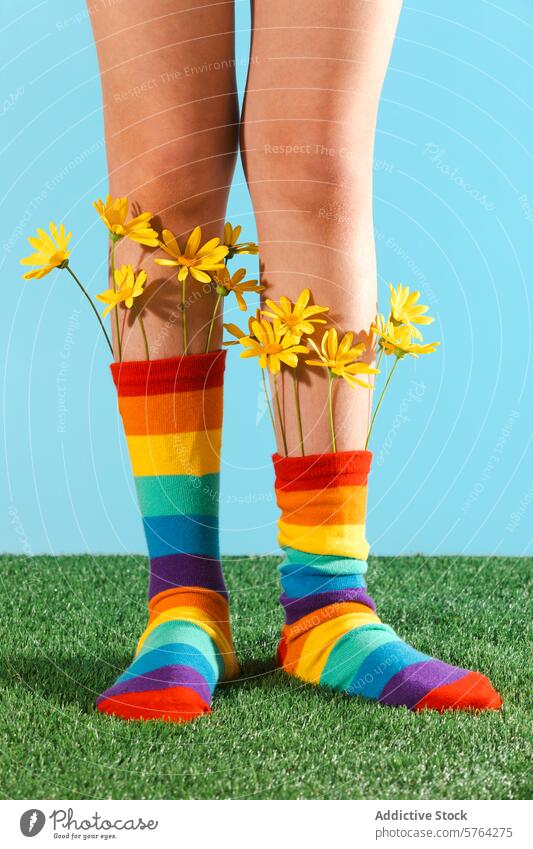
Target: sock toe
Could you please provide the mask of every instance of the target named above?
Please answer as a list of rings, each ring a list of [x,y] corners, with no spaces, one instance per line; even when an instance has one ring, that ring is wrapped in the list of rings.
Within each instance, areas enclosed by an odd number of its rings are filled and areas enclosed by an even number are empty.
[[[415,705],[414,710],[418,711],[430,709],[442,712],[449,710],[498,710],[502,705],[502,700],[499,694],[493,687],[488,678],[480,673],[471,671],[461,679],[450,684],[440,686],[433,689]]]
[[[187,687],[174,687],[161,690],[128,693],[107,697],[104,693],[97,705],[98,711],[129,720],[150,720],[159,719],[170,722],[184,723],[211,712],[210,706],[193,690]]]

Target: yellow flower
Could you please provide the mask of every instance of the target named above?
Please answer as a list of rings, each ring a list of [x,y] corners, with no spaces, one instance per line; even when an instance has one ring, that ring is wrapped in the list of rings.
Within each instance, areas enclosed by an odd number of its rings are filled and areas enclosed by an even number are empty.
[[[391,295],[390,303],[391,309],[391,320],[394,325],[404,324],[409,328],[411,336],[416,339],[422,340],[422,335],[415,325],[428,325],[434,321],[434,317],[423,315],[430,307],[417,303],[420,297],[420,292],[416,291],[410,292],[409,287],[398,284],[397,290],[389,283]]]
[[[223,342],[223,346],[230,346],[237,345],[240,339],[247,335],[252,336],[253,334],[252,323],[256,321],[260,322],[261,318],[259,309],[257,309],[255,315],[248,316],[248,334],[241,330],[237,325],[230,323],[223,324],[223,326],[231,335],[235,337],[235,341],[231,340]]]
[[[225,330],[235,337],[235,341],[233,340],[224,341],[223,344],[225,346],[233,346],[238,344],[240,339],[242,339],[247,334],[238,327],[238,326],[232,323],[224,323],[223,326]],[[251,335],[252,331],[250,326],[249,331]],[[249,321],[253,320],[251,316]]]
[[[274,320],[273,324],[267,319],[258,320],[254,319],[251,322],[251,335],[239,338],[240,344],[247,349],[240,354],[242,358],[258,357],[260,368],[268,368],[273,375],[279,374],[282,362],[293,368],[298,365],[298,353],[307,353],[308,349],[302,345],[295,345],[290,337],[284,334],[278,319]]]
[[[299,296],[294,305],[285,295],[280,298],[279,304],[269,299],[265,301],[270,310],[262,310],[263,314],[274,319],[279,319],[284,330],[295,342],[299,341],[302,335],[311,335],[315,329],[314,324],[326,324],[325,319],[314,317],[328,311],[330,307],[312,306],[307,306],[312,293],[306,288]]]
[[[62,223],[58,229],[53,221],[49,226],[51,236],[39,227],[37,231],[37,238],[28,236],[28,242],[36,252],[20,260],[20,264],[33,266],[34,270],[24,273],[22,279],[39,279],[45,276],[55,268],[63,267],[67,264],[70,253],[67,249],[72,233],[65,234],[65,227]]]
[[[134,299],[143,294],[147,276],[145,270],[140,270],[136,278],[131,265],[122,265],[121,269],[115,269],[114,279],[116,285],[116,289],[109,289],[102,293],[96,295],[96,298],[107,305],[102,314],[104,317],[122,301],[128,310],[133,307]]]
[[[102,314],[104,318],[107,314],[126,298],[125,294],[119,290],[107,289],[107,290],[96,295],[96,299],[106,304],[107,305]]]
[[[213,273],[213,279],[216,285],[216,293],[225,297],[231,292],[235,294],[239,307],[242,311],[246,311],[247,306],[243,296],[244,292],[254,292],[259,293],[265,290],[265,286],[259,285],[257,280],[242,281],[246,274],[246,269],[242,268],[238,270],[231,276],[227,268],[223,268]]]
[[[117,240],[125,237],[137,243],[152,247],[158,247],[158,234],[151,226],[151,219],[154,215],[150,212],[142,213],[126,222],[129,203],[128,198],[113,198],[108,194],[104,203],[100,198],[93,204],[103,222],[109,230],[112,236]]]
[[[364,342],[353,345],[354,334],[348,331],[339,342],[336,328],[330,328],[323,334],[320,350],[313,340],[308,341],[318,355],[319,359],[306,360],[306,364],[316,366],[328,368],[333,375],[343,378],[351,387],[355,387],[356,384],[368,389],[373,389],[372,385],[359,379],[358,375],[365,375],[378,374],[379,370],[371,367],[364,363],[358,361],[366,349]]]
[[[407,355],[417,357],[422,354],[428,354],[434,352],[440,343],[434,342],[421,345],[413,343],[410,328],[406,325],[396,325],[391,321],[387,322],[383,315],[379,315],[370,329],[379,337],[379,346],[387,356],[393,354],[400,359]]]
[[[160,246],[172,259],[155,259],[156,263],[162,266],[170,266],[179,267],[178,278],[181,282],[187,279],[189,272],[198,282],[210,282],[211,278],[206,272],[224,268],[223,259],[228,255],[228,248],[224,245],[220,245],[220,238],[212,238],[201,247],[202,229],[197,225],[190,235],[183,252],[180,247],[178,241],[171,231],[163,230],[162,237],[163,241],[158,242]]]
[[[144,294],[144,286],[147,280],[147,275],[145,271],[141,269],[136,277],[132,265],[122,265],[121,269],[115,269],[114,279],[117,288],[126,293],[124,300],[124,305],[129,309],[133,307],[134,299]]]
[[[237,243],[242,229],[241,225],[234,227],[227,221],[224,226],[224,234],[223,243],[228,249],[228,259],[230,259],[237,254],[257,254],[259,249],[257,243],[249,242]]]

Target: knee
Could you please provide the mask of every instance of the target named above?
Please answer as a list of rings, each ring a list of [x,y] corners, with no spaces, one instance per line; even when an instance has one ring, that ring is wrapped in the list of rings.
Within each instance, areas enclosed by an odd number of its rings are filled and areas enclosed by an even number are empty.
[[[331,199],[341,193],[345,202],[371,190],[373,135],[369,138],[363,133],[354,133],[349,127],[338,122],[286,121],[281,120],[272,124],[244,123],[241,144],[246,174],[252,196],[260,194],[262,198],[274,197],[291,208],[296,205],[302,209],[306,204],[313,208],[325,199]]]
[[[170,229],[186,229],[191,220],[201,224],[209,224],[223,218],[236,161],[238,142],[236,125],[233,133],[228,129],[220,133],[211,130],[207,135],[191,133],[187,139],[181,138],[148,151],[136,161],[130,161],[110,169],[110,189],[112,194],[120,196],[126,195],[143,209],[150,209]]]
[[[159,116],[131,122],[113,137],[107,147],[111,193],[118,195],[130,195],[142,206],[162,213],[179,205],[186,212],[195,213],[204,208],[225,205],[234,170],[238,147],[238,107],[234,94],[230,93],[225,97],[215,98],[211,108],[200,112],[197,105],[193,103],[171,109]]]
[[[245,107],[241,136],[241,147],[243,162],[251,193],[265,197],[271,194],[283,198],[290,204],[295,195],[302,203],[302,195],[308,195],[312,201],[321,194],[331,196],[350,186],[357,190],[371,187],[374,128],[374,116],[358,113],[357,124],[353,123],[353,110],[341,112],[337,109],[332,97],[328,103],[315,103],[312,111],[306,110],[305,115],[294,105],[283,114],[281,108],[265,110],[265,104],[251,97]]]

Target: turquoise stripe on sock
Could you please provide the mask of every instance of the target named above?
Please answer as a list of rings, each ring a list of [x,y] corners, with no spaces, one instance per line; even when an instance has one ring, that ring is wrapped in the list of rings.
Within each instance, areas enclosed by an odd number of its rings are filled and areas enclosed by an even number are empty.
[[[220,677],[224,674],[224,662],[213,641],[201,627],[185,620],[170,620],[159,625],[147,636],[137,657],[139,658],[148,652],[174,642],[186,643],[201,652],[209,662],[214,672]]]
[[[363,625],[348,632],[337,641],[330,654],[321,675],[320,683],[333,688],[345,690],[349,688],[357,673],[369,655],[382,645],[387,644],[399,639],[393,629],[385,624],[375,624]]]
[[[201,476],[173,475],[135,477],[135,482],[141,513],[145,516],[198,515],[217,515],[219,510],[219,473],[214,473]]]
[[[429,656],[416,650],[397,637],[397,643],[383,645],[372,652],[358,670],[348,690],[349,694],[359,694],[369,698],[378,699],[383,689],[390,679],[403,669],[415,663],[430,660]]]
[[[368,562],[354,558],[343,558],[332,556],[311,554],[287,547],[283,548],[285,555],[285,559],[279,568],[289,568],[294,565],[304,565],[309,568],[324,574],[344,575],[349,574],[366,574],[368,567]]]
[[[218,676],[203,653],[194,647],[184,643],[170,643],[136,657],[126,671],[117,679],[116,684],[137,676],[145,675],[152,671],[170,665],[177,664],[191,667],[201,674],[213,691]]]

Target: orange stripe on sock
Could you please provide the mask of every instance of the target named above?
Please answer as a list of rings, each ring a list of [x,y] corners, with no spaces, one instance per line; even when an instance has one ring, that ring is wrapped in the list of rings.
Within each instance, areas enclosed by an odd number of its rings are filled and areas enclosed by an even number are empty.
[[[352,524],[364,524],[366,517],[367,486],[340,486],[334,488],[297,491],[280,490],[276,493],[279,508],[282,512],[282,520],[291,524],[302,525],[316,525],[331,524],[335,525]]]
[[[129,435],[168,434],[221,429],[222,423],[222,389],[218,387],[212,389],[155,395],[129,396],[119,396],[119,408],[124,424],[125,431]]]
[[[162,613],[167,610],[178,607],[193,607],[203,611],[210,616],[214,623],[221,623],[229,620],[229,607],[226,599],[217,592],[209,589],[184,587],[177,587],[162,592],[152,597],[149,603],[149,624]]]

